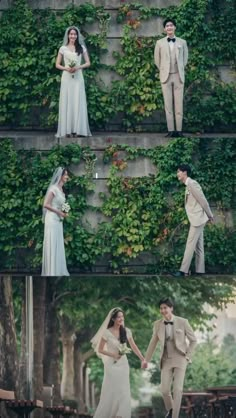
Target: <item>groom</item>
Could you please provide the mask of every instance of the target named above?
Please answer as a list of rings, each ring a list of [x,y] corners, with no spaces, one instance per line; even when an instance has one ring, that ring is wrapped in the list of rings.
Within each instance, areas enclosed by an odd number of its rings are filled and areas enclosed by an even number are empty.
[[[185,209],[190,223],[190,227],[188,236],[184,255],[181,266],[179,271],[171,274],[175,277],[178,277],[188,275],[194,252],[195,252],[195,262],[196,274],[201,275],[205,273],[204,243],[204,239],[203,235],[205,226],[207,222],[213,222],[213,215],[206,198],[199,183],[190,177],[191,169],[189,165],[185,164],[181,164],[178,168],[177,173],[178,180],[186,186],[185,195]]]
[[[186,41],[180,38],[175,36],[176,24],[174,20],[168,18],[163,22],[164,30],[167,36],[157,41],[156,44],[154,54],[154,61],[159,70],[162,90],[164,101],[168,132],[167,137],[179,137],[183,136],[182,131],[183,109],[183,97],[184,87],[185,69],[188,59],[188,50]],[[176,131],[174,127],[174,118],[176,123]]]
[[[154,322],[153,335],[148,347],[145,357],[142,363],[142,368],[146,368],[148,363],[151,359],[159,340],[161,347],[160,361],[161,375],[161,390],[167,413],[166,418],[178,418],[180,410],[185,373],[187,364],[191,362],[191,356],[196,344],[196,338],[192,329],[187,319],[173,315],[173,304],[170,298],[165,298],[159,301],[160,312],[163,318]],[[173,382],[173,398],[171,392],[171,386]],[[187,336],[189,344],[185,341]]]

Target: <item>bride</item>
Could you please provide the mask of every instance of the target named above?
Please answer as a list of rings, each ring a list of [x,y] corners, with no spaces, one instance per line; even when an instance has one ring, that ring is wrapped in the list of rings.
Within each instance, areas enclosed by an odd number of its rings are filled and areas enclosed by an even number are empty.
[[[62,207],[65,202],[65,195],[63,191],[63,185],[67,182],[69,178],[67,169],[59,167],[54,172],[54,173],[48,188],[44,199],[43,210],[44,232],[43,250],[42,269],[41,276],[69,276],[66,264],[63,230],[63,220],[68,214],[62,211]]]
[[[131,400],[129,376],[129,366],[126,354],[120,354],[121,347],[128,342],[134,353],[139,357],[140,361],[144,361],[144,358],[134,341],[130,329],[124,326],[124,314],[121,308],[117,307],[112,309],[107,316],[101,327],[91,341],[93,347],[97,355],[102,358],[104,365],[104,375],[100,399],[98,406],[94,415],[94,418],[131,418]]]
[[[91,136],[88,120],[87,108],[87,104],[84,79],[82,71],[90,66],[90,61],[88,53],[84,43],[84,39],[78,28],[74,26],[70,26],[66,30],[63,43],[59,50],[56,61],[56,68],[62,71],[60,94],[58,128],[56,136],[58,137],[69,136]]]

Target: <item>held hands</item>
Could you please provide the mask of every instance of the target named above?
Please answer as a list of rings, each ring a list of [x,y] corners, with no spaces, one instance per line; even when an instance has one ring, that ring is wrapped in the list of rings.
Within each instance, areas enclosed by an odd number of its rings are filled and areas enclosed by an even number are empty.
[[[143,361],[142,359],[141,366],[142,369],[146,369],[148,366],[148,362],[144,359]]]
[[[70,73],[74,73],[79,70],[82,69],[79,65],[78,67],[65,67],[65,70]]]
[[[76,69],[76,67],[70,67],[66,68],[66,72],[67,71],[70,73],[75,73]]]

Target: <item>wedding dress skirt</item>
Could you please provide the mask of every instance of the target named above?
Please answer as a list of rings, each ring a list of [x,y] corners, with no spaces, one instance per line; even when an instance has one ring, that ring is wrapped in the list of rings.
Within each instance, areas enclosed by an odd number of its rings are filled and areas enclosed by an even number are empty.
[[[54,212],[47,210],[45,218],[44,231],[43,253],[42,266],[42,276],[69,276],[66,264],[65,252],[64,245],[63,224],[63,220]],[[62,205],[65,201],[65,196],[63,192],[56,186],[52,186],[50,190],[54,195],[52,202],[52,206],[57,209],[61,211]]]
[[[112,358],[107,356],[103,356],[104,364],[104,375],[101,392],[100,401],[93,418],[131,418],[131,396],[130,391],[129,368],[128,360],[126,355],[123,355],[117,362]],[[118,353],[119,340],[107,329],[103,337],[107,342],[107,351]],[[127,334],[132,332],[126,328]]]

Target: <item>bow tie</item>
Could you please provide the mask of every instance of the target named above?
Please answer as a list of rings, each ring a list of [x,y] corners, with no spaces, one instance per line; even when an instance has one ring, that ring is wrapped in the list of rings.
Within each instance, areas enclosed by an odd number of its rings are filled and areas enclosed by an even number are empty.
[[[166,325],[171,324],[169,325],[173,325],[173,321],[164,321],[165,326]]]
[[[171,42],[176,42],[176,38],[169,38],[168,36],[167,41],[169,42],[173,41]]]

